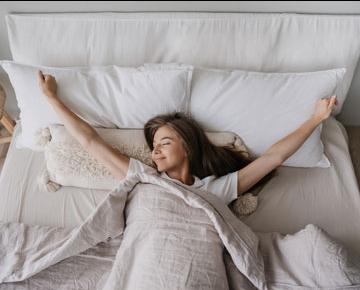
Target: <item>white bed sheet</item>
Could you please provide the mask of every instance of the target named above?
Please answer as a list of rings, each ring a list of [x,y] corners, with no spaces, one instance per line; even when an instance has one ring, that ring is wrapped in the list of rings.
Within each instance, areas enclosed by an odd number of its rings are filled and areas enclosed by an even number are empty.
[[[41,172],[45,165],[43,152],[37,152],[27,149],[17,149],[15,144],[16,136],[21,132],[21,125],[19,122],[15,128],[14,137],[10,145],[0,178],[0,221],[11,222],[22,222],[27,224],[31,224],[67,227],[74,227],[82,223],[87,216],[91,213],[106,195],[108,191],[86,189],[74,187],[61,187],[57,192],[48,192],[41,190],[38,184],[38,179]]]
[[[317,225],[325,230],[336,239],[360,253],[360,196],[357,181],[348,146],[348,136],[342,124],[332,117],[324,122],[322,137],[325,153],[332,165],[328,168],[295,168],[282,166],[278,168],[278,175],[271,179],[259,193],[259,207],[253,214],[241,219],[255,231],[262,232],[276,231],[285,234],[292,234],[300,230],[310,223]]]
[[[284,234],[292,234],[311,223],[318,225],[344,244],[360,252],[360,197],[359,190],[348,148],[348,139],[344,126],[331,116],[324,124],[322,136],[326,154],[332,164],[330,168],[295,168],[280,166],[277,175],[259,191],[259,207],[252,215],[241,219],[255,231],[264,232],[278,231]],[[39,188],[37,180],[44,163],[43,153],[24,149],[17,149],[12,141],[0,178],[0,221],[7,222],[13,221],[31,224],[70,227],[78,226],[89,215],[106,195],[106,191],[94,190],[71,187],[62,187],[59,191],[52,193],[44,192]],[[19,123],[15,131],[15,136],[20,132],[21,128]]]

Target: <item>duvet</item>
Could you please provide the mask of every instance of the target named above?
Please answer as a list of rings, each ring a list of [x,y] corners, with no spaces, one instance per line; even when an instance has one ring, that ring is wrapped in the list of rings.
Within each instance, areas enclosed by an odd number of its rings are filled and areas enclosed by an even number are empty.
[[[0,290],[21,289],[172,289],[307,289],[313,287],[317,289],[360,289],[360,257],[346,249],[320,228],[311,224],[293,235],[283,235],[279,233],[255,233],[232,213],[230,209],[215,196],[208,192],[145,173],[137,173],[125,179],[113,190],[107,196],[81,226],[71,229],[35,226],[13,223],[0,223]]]

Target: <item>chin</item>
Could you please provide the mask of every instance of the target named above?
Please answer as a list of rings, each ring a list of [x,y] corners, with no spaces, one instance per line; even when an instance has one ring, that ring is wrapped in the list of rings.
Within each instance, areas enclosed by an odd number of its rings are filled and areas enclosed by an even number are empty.
[[[161,166],[157,166],[157,171],[161,173],[162,172],[166,172],[168,170],[169,166],[163,166],[159,165]]]
[[[162,172],[166,170],[167,169],[163,166],[157,166],[157,170],[160,172]]]
[[[162,166],[159,166],[159,165],[155,163],[156,164],[156,168],[158,172],[162,172],[164,170]]]

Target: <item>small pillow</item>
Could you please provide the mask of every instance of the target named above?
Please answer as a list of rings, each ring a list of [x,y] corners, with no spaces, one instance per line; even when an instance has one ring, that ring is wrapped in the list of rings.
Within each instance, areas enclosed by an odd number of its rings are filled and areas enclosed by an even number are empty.
[[[38,145],[44,147],[46,168],[40,176],[39,185],[46,191],[55,191],[59,189],[61,185],[104,190],[110,190],[119,184],[119,180],[115,179],[105,167],[100,164],[86,151],[81,146],[68,132],[64,126],[60,125],[51,125],[38,133],[37,138]],[[147,165],[152,166],[151,152],[147,145],[144,135],[143,129],[121,129],[95,128],[97,132],[107,143],[116,148],[122,153],[128,156],[139,160]],[[248,152],[240,137],[233,133],[229,132],[205,132],[211,142],[217,146],[227,146],[236,151],[243,151]]]

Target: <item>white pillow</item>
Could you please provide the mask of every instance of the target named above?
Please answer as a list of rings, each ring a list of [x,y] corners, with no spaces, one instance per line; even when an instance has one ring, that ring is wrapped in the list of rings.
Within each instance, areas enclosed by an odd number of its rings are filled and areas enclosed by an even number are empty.
[[[112,190],[119,182],[110,173],[105,167],[100,164],[82,148],[80,144],[70,135],[64,126],[60,125],[52,125],[42,130],[42,134],[37,136],[37,142],[44,147],[46,167],[40,178],[40,185],[48,191],[56,191],[61,185],[106,190]],[[107,143],[116,148],[122,153],[130,157],[137,159],[152,167],[151,152],[147,145],[142,129],[115,129],[95,128],[97,132]],[[230,132],[205,132],[212,143],[218,146],[227,146],[232,149],[238,151],[247,151],[240,137]]]
[[[20,118],[22,122],[22,132],[20,140],[17,144],[18,148],[27,147],[34,150],[38,150],[34,143],[34,134],[40,129],[54,123],[62,124],[58,118],[55,112],[42,93],[38,84],[37,73],[39,69],[45,74],[53,74],[57,80],[59,98],[73,111],[92,125],[96,127],[121,128],[143,128],[144,124],[152,117],[158,114],[169,113],[175,111],[187,112],[192,72],[192,67],[183,65],[175,66],[154,65],[150,67],[126,68],[113,65],[105,66],[55,68],[40,66],[30,66],[4,60],[1,64],[8,74],[15,91],[20,112]]]
[[[275,143],[295,130],[313,114],[316,101],[321,98],[331,96],[341,82],[346,70],[342,69],[337,69],[304,73],[267,73],[236,70],[228,70],[196,68],[193,73],[190,107],[191,115],[207,130],[221,130],[234,132],[242,138],[250,153],[255,157],[260,156]],[[321,141],[321,133],[322,125],[321,123],[298,150],[282,164],[286,166],[301,167],[329,167],[330,163],[323,151],[323,145]]]

